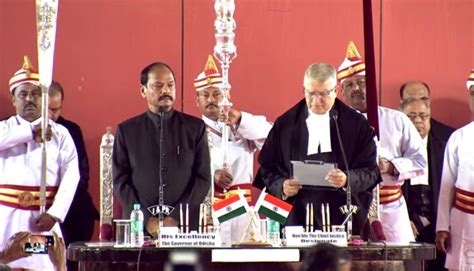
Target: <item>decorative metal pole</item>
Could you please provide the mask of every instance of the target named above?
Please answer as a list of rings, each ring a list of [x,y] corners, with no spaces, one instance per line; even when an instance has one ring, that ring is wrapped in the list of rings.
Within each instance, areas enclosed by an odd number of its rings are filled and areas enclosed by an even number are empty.
[[[40,196],[40,213],[44,213],[46,210],[46,196],[47,154],[47,146],[46,135],[49,122],[48,109],[48,91],[51,84],[53,71],[54,55],[55,41],[57,20],[58,6],[59,0],[36,0],[37,43],[38,53],[39,81],[42,92],[42,108],[41,115],[42,121],[41,125],[42,131],[41,135],[42,139],[42,158]]]
[[[231,86],[229,83],[229,71],[230,65],[237,55],[236,51],[236,47],[234,43],[235,36],[234,29],[237,27],[233,16],[235,9],[235,5],[234,0],[215,0],[214,7],[217,17],[214,23],[216,31],[215,37],[216,39],[216,44],[214,48],[214,57],[218,59],[221,65],[221,68],[223,80],[221,89],[223,93],[223,99],[218,105],[221,110],[227,116],[232,106],[230,99],[230,92]],[[223,168],[230,169],[230,162],[228,152],[229,127],[224,125],[222,131],[223,166]]]
[[[102,137],[100,148],[100,232],[99,239],[102,241],[112,240],[113,236],[113,229],[112,225],[113,215],[113,191],[112,168],[112,158],[114,138],[111,127],[106,127],[106,133]]]
[[[377,151],[379,151],[380,149],[379,116],[378,115],[378,100],[377,96],[378,94],[376,78],[375,51],[374,44],[373,23],[372,4],[372,0],[363,0],[363,15],[364,37],[366,71],[367,101],[367,117],[370,124],[374,129],[376,137]],[[369,210],[369,222],[380,219],[380,187],[378,184],[373,191],[373,200]],[[378,161],[379,153],[377,152],[377,163]],[[381,53],[379,57],[383,57]]]

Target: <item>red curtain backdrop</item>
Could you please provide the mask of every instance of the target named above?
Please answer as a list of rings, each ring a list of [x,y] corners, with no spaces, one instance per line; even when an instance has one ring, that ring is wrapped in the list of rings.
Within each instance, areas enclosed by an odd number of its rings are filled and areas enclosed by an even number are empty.
[[[63,116],[80,124],[84,134],[91,167],[90,191],[97,206],[99,190],[99,146],[101,137],[107,126],[116,127],[119,122],[143,112],[147,106],[139,93],[139,73],[144,66],[156,61],[162,61],[171,65],[177,77],[178,99],[175,107],[186,112],[198,116],[192,84],[194,78],[203,68],[208,54],[212,52],[215,42],[213,25],[215,17],[212,0],[60,0],[55,57],[54,77],[65,89]],[[266,115],[272,121],[303,97],[302,88],[303,74],[306,67],[313,62],[328,62],[338,67],[344,57],[348,41],[353,39],[363,55],[362,1],[342,0],[236,0],[236,42],[238,53],[230,71],[231,94],[235,107],[253,113]],[[418,79],[426,81],[431,86],[432,100],[432,116],[457,128],[470,121],[465,80],[474,64],[473,49],[473,25],[474,2],[470,0],[383,0],[373,0],[376,58],[382,57],[382,66],[377,68],[377,75],[381,74],[382,82],[379,86],[382,96],[382,105],[396,109],[399,104],[399,87],[404,81]],[[0,0],[0,119],[15,113],[8,88],[8,79],[21,65],[23,55],[29,55],[33,62],[37,66],[34,0]],[[380,12],[382,12],[382,52],[380,52]]]

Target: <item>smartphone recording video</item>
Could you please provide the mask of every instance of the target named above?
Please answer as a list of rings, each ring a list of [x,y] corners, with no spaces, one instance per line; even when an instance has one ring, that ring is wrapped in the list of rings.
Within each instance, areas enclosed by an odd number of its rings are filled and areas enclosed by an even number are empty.
[[[39,235],[32,235],[29,240],[29,242],[25,243],[24,248],[24,253],[43,254],[47,254],[49,246],[53,245],[54,244],[54,240],[53,236]]]

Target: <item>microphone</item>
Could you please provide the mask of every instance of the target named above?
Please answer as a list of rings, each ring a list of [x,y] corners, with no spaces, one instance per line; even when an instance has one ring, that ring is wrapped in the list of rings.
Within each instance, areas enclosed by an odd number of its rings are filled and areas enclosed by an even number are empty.
[[[334,120],[338,141],[341,151],[344,164],[345,168],[346,168],[347,174],[346,185],[347,183],[346,192],[346,206],[345,211],[350,212],[348,213],[347,222],[347,231],[348,237],[349,239],[352,235],[352,212],[354,211],[352,207],[351,196],[351,189],[349,169],[348,163],[343,145],[342,140],[340,133],[339,127],[337,122],[338,116],[338,112],[336,109],[332,109],[331,111],[330,109],[330,117]]]
[[[159,106],[158,110],[159,108],[159,115],[162,116],[165,111],[165,107],[163,106]],[[159,123],[162,124],[162,121]]]
[[[381,222],[379,220],[375,220],[370,223],[370,227],[371,227],[376,239],[376,240],[380,241],[384,241],[386,240],[386,236],[385,236]]]
[[[164,216],[163,218],[164,198],[164,189],[162,175],[163,167],[162,169],[163,140],[163,131],[164,129],[163,120],[165,109],[163,106],[159,106],[160,124],[160,129],[159,134],[160,132],[159,151],[159,214],[158,212],[160,230],[161,230],[163,226]]]

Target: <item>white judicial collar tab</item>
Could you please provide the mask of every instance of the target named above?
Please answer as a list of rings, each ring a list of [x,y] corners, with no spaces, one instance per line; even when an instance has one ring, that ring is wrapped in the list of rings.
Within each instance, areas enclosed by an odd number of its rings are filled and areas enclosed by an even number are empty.
[[[159,205],[155,205],[147,207],[147,210],[154,216],[155,216],[161,213],[165,215],[167,215],[171,214],[174,210],[175,208],[171,206],[165,205],[164,204],[161,208],[161,210]]]

